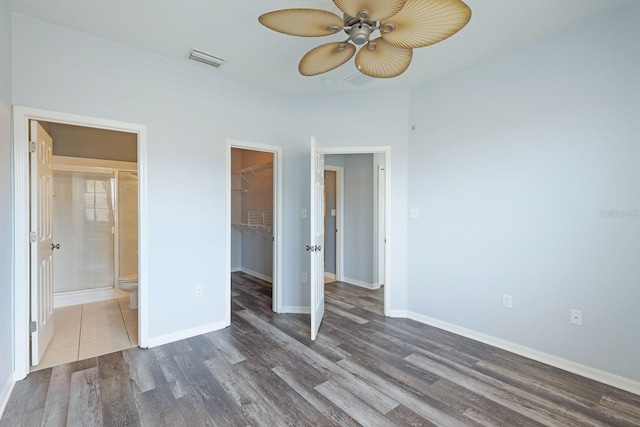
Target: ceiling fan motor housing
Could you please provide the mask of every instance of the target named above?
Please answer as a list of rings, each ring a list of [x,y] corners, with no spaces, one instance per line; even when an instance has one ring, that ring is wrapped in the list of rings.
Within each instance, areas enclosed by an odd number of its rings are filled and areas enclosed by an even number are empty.
[[[344,31],[350,35],[350,40],[357,45],[362,45],[368,42],[372,32],[372,28],[376,29],[376,23],[371,21],[365,20],[361,18],[354,18],[344,14]]]
[[[351,40],[357,45],[361,45],[368,42],[371,33],[371,29],[369,25],[364,23],[351,29]]]

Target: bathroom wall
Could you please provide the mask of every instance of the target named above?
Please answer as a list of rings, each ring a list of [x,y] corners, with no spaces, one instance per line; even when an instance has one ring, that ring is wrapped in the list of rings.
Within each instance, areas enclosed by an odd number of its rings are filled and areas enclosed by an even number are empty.
[[[137,162],[137,137],[135,134],[102,129],[84,127],[55,123],[50,123],[47,130],[54,142],[53,151],[54,155],[100,159],[133,162]]]
[[[138,176],[136,172],[119,171],[117,175],[117,202],[118,240],[117,244],[118,248],[118,267],[117,276],[122,277],[132,275],[137,275],[138,271]]]

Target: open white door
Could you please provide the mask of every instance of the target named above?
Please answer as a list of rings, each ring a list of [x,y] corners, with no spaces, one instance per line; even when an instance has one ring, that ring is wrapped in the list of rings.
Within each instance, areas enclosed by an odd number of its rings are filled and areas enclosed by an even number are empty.
[[[30,257],[31,333],[31,362],[33,366],[38,365],[53,335],[54,330],[53,315],[53,250],[60,247],[53,244],[52,203],[53,191],[52,154],[52,139],[37,121],[31,121],[30,128],[30,237],[31,244]]]
[[[315,138],[311,137],[311,161],[310,174],[311,178],[310,197],[310,243],[306,248],[310,256],[310,276],[311,298],[311,339],[315,341],[324,313],[324,215],[324,154],[317,151]]]

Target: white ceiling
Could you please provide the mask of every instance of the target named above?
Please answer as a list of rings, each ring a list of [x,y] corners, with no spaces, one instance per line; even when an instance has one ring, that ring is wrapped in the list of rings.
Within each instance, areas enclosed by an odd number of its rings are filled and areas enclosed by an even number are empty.
[[[412,64],[404,74],[394,79],[377,79],[360,88],[343,80],[357,73],[352,60],[337,69],[320,76],[304,77],[297,72],[298,61],[307,51],[320,44],[345,39],[343,34],[317,38],[298,38],[274,32],[258,24],[257,16],[269,11],[288,8],[308,8],[325,9],[341,14],[331,0],[107,0],[12,0],[13,11],[185,62],[185,66],[208,67],[198,63],[187,62],[185,57],[192,46],[225,59],[225,64],[220,69],[210,68],[211,72],[231,75],[248,83],[289,93],[338,91],[414,86],[525,45],[640,0],[466,0],[473,13],[470,23],[456,35],[436,45],[415,50]],[[331,86],[321,85],[322,77],[333,77],[337,82]]]

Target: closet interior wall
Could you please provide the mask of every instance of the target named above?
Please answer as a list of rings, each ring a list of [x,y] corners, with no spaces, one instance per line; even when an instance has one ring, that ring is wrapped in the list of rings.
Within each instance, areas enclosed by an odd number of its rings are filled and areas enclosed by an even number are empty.
[[[232,170],[231,183],[232,190],[231,201],[232,234],[231,235],[232,271],[243,271],[268,281],[272,281],[273,273],[273,154],[245,149],[232,148],[231,155],[231,166]]]

